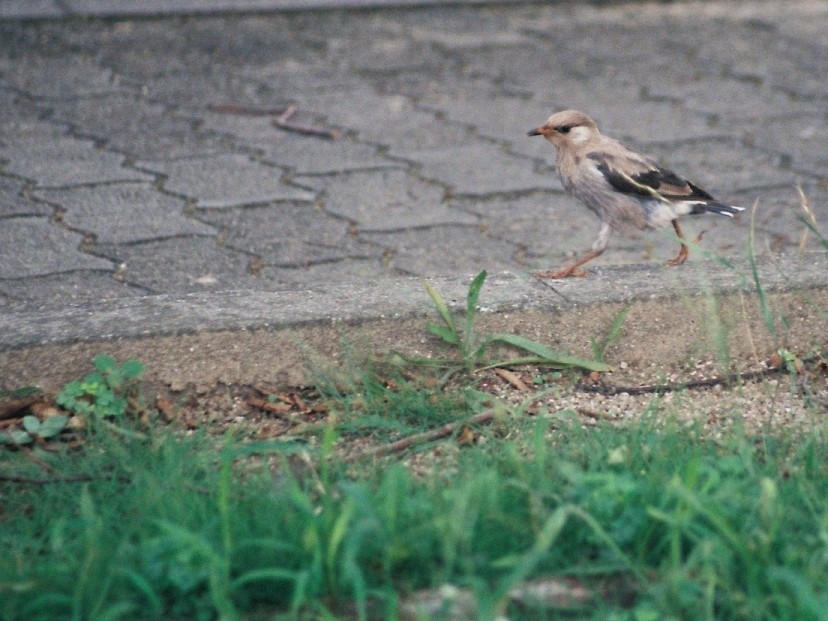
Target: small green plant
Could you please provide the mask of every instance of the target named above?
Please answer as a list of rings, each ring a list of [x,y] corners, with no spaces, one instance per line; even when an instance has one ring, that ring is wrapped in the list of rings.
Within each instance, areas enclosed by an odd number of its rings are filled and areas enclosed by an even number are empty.
[[[620,337],[622,328],[627,315],[630,309],[630,305],[626,305],[615,316],[612,324],[604,341],[600,342],[594,337],[590,338],[594,357],[596,361],[604,362],[606,353],[610,346],[614,344]]]
[[[43,421],[32,415],[24,416],[22,421],[24,429],[0,434],[0,444],[14,444],[19,445],[32,443],[36,438],[45,439],[53,437],[61,433],[68,423],[68,417],[64,415],[58,415],[47,418]]]
[[[482,271],[472,281],[468,290],[463,328],[459,328],[443,297],[430,283],[424,280],[424,285],[440,316],[442,323],[428,322],[427,330],[448,344],[457,348],[461,364],[451,366],[469,371],[479,368],[489,368],[520,364],[539,364],[559,369],[568,368],[579,368],[591,371],[606,371],[611,368],[601,361],[588,359],[557,352],[541,344],[520,335],[498,333],[488,334],[479,339],[475,333],[475,321],[478,313],[477,306],[481,290],[487,275],[486,271]],[[528,355],[513,359],[493,360],[486,357],[487,350],[494,344],[505,344],[527,353]]]
[[[93,360],[96,370],[81,380],[68,383],[56,398],[56,403],[65,409],[77,414],[92,415],[99,417],[122,417],[127,409],[127,390],[129,382],[139,376],[144,371],[144,364],[136,360],[128,360],[119,365],[115,359],[106,355],[97,355]]]

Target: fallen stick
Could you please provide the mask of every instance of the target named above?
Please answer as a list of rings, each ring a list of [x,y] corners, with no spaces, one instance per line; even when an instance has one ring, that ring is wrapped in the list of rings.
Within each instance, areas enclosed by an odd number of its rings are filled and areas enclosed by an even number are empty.
[[[274,120],[273,124],[277,127],[286,131],[290,131],[305,134],[319,136],[334,140],[341,137],[341,132],[338,130],[300,124],[290,123],[289,120],[299,109],[294,105],[290,105]]]
[[[277,116],[282,115],[291,107],[285,108],[256,108],[230,104],[211,104],[207,106],[209,111],[224,114],[230,114],[250,116]]]
[[[223,114],[229,114],[249,116],[275,116],[273,123],[277,128],[287,131],[309,135],[318,136],[334,140],[339,139],[342,135],[339,130],[309,125],[290,123],[289,119],[298,111],[298,107],[292,104],[282,108],[260,108],[229,104],[209,104],[207,108],[212,112]]]
[[[355,456],[358,458],[369,456],[375,457],[397,453],[417,444],[425,443],[440,439],[450,435],[463,426],[470,424],[484,424],[490,422],[495,416],[495,411],[488,410],[476,415],[470,419],[449,423],[435,429],[406,437],[387,445],[360,452]]]
[[[664,393],[699,388],[707,388],[742,381],[748,381],[762,378],[766,376],[787,371],[784,365],[780,366],[746,372],[737,372],[723,376],[682,382],[637,386],[622,386],[601,384],[593,385],[580,383],[576,386],[577,390],[611,396],[626,393],[632,395],[655,393]]]

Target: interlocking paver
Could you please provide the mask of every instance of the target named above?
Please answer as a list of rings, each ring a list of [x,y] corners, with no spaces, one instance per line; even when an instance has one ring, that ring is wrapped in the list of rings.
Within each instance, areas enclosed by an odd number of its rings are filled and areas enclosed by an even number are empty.
[[[738,190],[755,189],[757,194],[765,187],[787,184],[793,187],[799,175],[787,167],[783,158],[776,154],[744,146],[737,141],[727,140],[707,140],[690,142],[679,145],[650,145],[646,154],[653,157],[663,165],[675,170],[704,187],[715,196],[725,201],[729,200],[729,195]]]
[[[164,184],[166,190],[195,200],[198,206],[204,208],[217,208],[289,200],[313,200],[314,194],[301,188],[285,184],[279,180],[285,171],[258,163],[241,154],[221,154],[221,155],[164,161],[142,161],[135,164],[140,168],[162,174],[167,178]]]
[[[181,237],[155,241],[115,246],[100,246],[96,249],[121,265],[119,273],[125,283],[143,288],[152,293],[177,293],[239,289],[264,289],[277,287],[282,284],[254,276],[250,270],[252,255],[221,246],[216,239],[201,237]]]
[[[82,252],[79,248],[83,240],[83,235],[52,225],[46,217],[14,217],[3,219],[0,225],[0,279],[14,279],[85,269],[112,270],[112,262]]]
[[[6,136],[5,144],[0,144],[0,155],[7,163],[2,166],[2,171],[28,179],[42,187],[58,187],[106,182],[152,180],[152,176],[142,172],[124,167],[125,157],[119,154],[99,150],[92,141],[66,136],[56,127],[46,127],[42,122],[32,125],[26,124]]]
[[[89,57],[74,55],[35,55],[25,64],[18,62],[16,58],[0,57],[0,74],[8,84],[30,96],[46,99],[89,98],[104,94],[134,89],[122,84],[110,69],[103,68]]]
[[[152,292],[144,288],[132,286],[116,280],[111,272],[83,269],[73,271],[6,280],[0,279],[0,301],[5,297],[9,303],[13,302],[33,304],[46,308],[67,303],[129,298],[147,295]]]
[[[187,235],[199,235],[216,236],[217,230],[184,214],[185,201],[163,194],[148,184],[138,183],[121,183],[57,190],[37,190],[32,195],[64,210],[63,221],[68,227],[93,235],[97,244],[117,244]]]
[[[262,160],[289,169],[298,174],[321,174],[399,166],[400,164],[379,156],[375,145],[363,143],[346,136],[338,139],[330,139],[320,136],[302,135],[274,127],[274,116],[261,116],[209,113],[204,115],[202,129],[228,136],[238,145],[261,152]],[[292,122],[313,125],[313,119],[303,119],[301,113],[291,118]]]
[[[286,287],[406,274],[443,274],[459,271],[550,268],[591,246],[598,225],[591,213],[562,192],[554,167],[555,149],[525,132],[562,107],[579,107],[598,121],[601,129],[697,181],[716,196],[749,207],[760,197],[756,218],[757,252],[770,253],[797,249],[803,231],[794,184],[801,183],[819,221],[824,222],[828,164],[826,122],[828,59],[828,6],[821,2],[689,3],[585,5],[433,6],[427,9],[237,13],[220,11],[197,16],[212,0],[186,0],[194,17],[2,21],[4,6],[22,12],[22,3],[6,0],[0,14],[0,304],[159,292]],[[706,230],[703,248],[727,256],[744,256],[749,216],[739,219],[687,218],[687,235]],[[675,252],[672,236],[651,232],[632,240],[616,235],[599,263],[664,260]],[[249,110],[282,108],[298,106],[290,122],[342,130],[338,141],[273,128],[274,115],[257,116]],[[120,10],[131,8],[106,0],[38,1],[31,11]],[[158,1],[140,7],[169,14],[171,3]],[[273,0],[250,0],[265,9]]]
[[[72,100],[52,103],[50,107],[53,111],[53,119],[72,125],[75,133],[104,142],[111,149],[134,158],[147,160],[176,158],[216,154],[225,151],[218,139],[194,130],[196,118],[177,115],[162,104],[154,103],[136,97],[119,94],[96,98],[94,106],[85,100]]]
[[[385,265],[384,257],[360,258],[349,257],[344,259],[299,266],[291,268],[283,267],[266,266],[262,268],[261,275],[270,279],[274,282],[284,283],[292,288],[306,286],[309,282],[323,284],[338,284],[349,281],[376,281],[401,275],[401,273]]]
[[[227,247],[257,254],[265,264],[283,266],[310,264],[342,259],[348,257],[378,255],[378,250],[359,245],[349,233],[349,225],[344,219],[334,217],[322,211],[312,203],[281,202],[271,206],[202,211],[199,216],[222,231],[222,238]]]
[[[355,132],[360,139],[368,142],[392,147],[396,153],[405,154],[410,150],[440,148],[447,145],[472,142],[475,138],[464,128],[457,125],[449,125],[437,119],[434,113],[418,109],[411,98],[403,95],[378,93],[375,89],[364,85],[358,85],[349,89],[313,92],[299,98],[301,107],[325,116],[330,123]],[[340,105],[343,100],[350,102],[348,106]]]
[[[23,193],[24,183],[13,178],[0,175],[0,218],[9,216],[30,215],[51,215],[53,211],[49,206],[33,201]]]
[[[477,272],[483,269],[494,271],[514,268],[516,254],[518,249],[514,244],[482,236],[478,227],[450,225],[433,227],[420,230],[389,233],[374,232],[362,234],[362,238],[394,251],[390,262],[400,273],[412,275],[442,275]]]
[[[420,174],[426,178],[436,180],[450,187],[455,195],[481,195],[543,189],[561,189],[560,183],[557,178],[550,174],[541,174],[535,171],[532,161],[509,154],[496,144],[482,141],[476,144],[417,151],[400,151],[398,156],[420,163]]]
[[[405,170],[387,170],[374,172],[363,172],[314,178],[301,177],[297,180],[323,191],[322,199],[326,212],[353,222],[359,231],[382,231],[421,228],[441,224],[477,224],[477,219],[470,214],[448,208],[443,203],[444,188],[420,180]]]

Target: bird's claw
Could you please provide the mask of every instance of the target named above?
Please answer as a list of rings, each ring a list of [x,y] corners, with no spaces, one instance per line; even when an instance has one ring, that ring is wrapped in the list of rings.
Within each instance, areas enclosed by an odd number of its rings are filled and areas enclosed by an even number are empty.
[[[535,276],[540,279],[547,280],[555,280],[570,277],[585,277],[588,273],[586,270],[572,266],[556,271],[536,272]]]

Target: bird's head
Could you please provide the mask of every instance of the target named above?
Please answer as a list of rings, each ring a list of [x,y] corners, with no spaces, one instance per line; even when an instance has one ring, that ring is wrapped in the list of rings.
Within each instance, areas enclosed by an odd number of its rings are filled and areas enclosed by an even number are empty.
[[[539,127],[528,132],[528,136],[542,136],[558,148],[565,147],[575,147],[583,145],[599,135],[596,123],[586,115],[576,110],[566,110],[556,113],[551,116]]]

